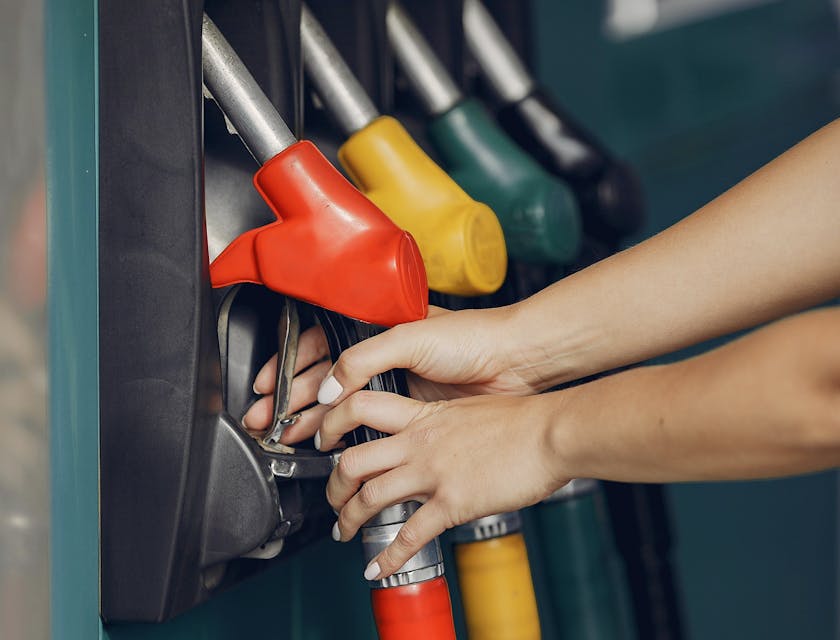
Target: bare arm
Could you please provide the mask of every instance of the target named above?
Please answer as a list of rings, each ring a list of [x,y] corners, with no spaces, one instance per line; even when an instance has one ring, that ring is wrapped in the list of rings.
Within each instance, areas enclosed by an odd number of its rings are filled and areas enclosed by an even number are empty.
[[[840,309],[810,312],[771,325],[712,352],[675,364],[632,370],[571,389],[526,398],[485,396],[430,403],[375,392],[358,392],[327,414],[321,431],[322,448],[332,448],[343,434],[362,423],[396,435],[346,450],[327,487],[328,500],[339,513],[341,540],[349,540],[363,523],[384,507],[406,499],[419,499],[426,503],[404,526],[394,543],[377,558],[382,576],[392,573],[431,538],[451,526],[482,516],[534,504],[573,477],[590,477],[629,481],[678,481],[768,477],[813,471],[840,465]]]
[[[514,307],[517,342],[516,371],[527,379],[538,379],[541,388],[625,364],[633,363],[801,310],[840,294],[840,120],[828,125],[687,218],[646,241],[559,282]]]
[[[639,368],[556,394],[547,394],[546,403],[561,402],[561,411],[551,412],[552,451],[570,477],[594,477],[633,482],[661,482],[758,478],[807,472],[840,465],[840,309],[813,311],[774,324],[716,350],[672,365]]]

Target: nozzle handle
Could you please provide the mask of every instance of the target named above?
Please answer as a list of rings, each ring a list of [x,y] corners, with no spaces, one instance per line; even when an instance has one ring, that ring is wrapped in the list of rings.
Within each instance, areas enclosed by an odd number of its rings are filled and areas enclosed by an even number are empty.
[[[446,112],[463,99],[463,94],[439,58],[403,8],[398,2],[392,1],[389,6],[386,15],[386,27],[389,43],[401,67],[413,89],[430,115],[438,115]]]
[[[468,48],[499,98],[505,103],[519,101],[531,93],[535,87],[535,81],[481,0],[463,0],[463,23],[465,38]]]
[[[318,95],[345,134],[350,135],[364,128],[380,115],[370,98],[309,8],[304,3],[301,7],[301,42],[305,72],[312,82]]]
[[[205,86],[258,163],[263,164],[297,141],[294,135],[221,32],[208,16],[204,13],[202,25],[202,66]]]

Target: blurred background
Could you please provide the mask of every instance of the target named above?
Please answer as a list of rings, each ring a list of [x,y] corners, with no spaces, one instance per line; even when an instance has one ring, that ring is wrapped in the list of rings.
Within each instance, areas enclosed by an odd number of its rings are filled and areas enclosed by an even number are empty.
[[[538,77],[575,116],[639,169],[649,201],[649,221],[637,241],[677,221],[837,115],[840,105],[840,45],[837,1],[827,0],[533,0],[534,57]],[[0,118],[6,135],[0,151],[0,551],[0,639],[49,637],[49,452],[47,423],[46,294],[46,242],[44,180],[44,8],[41,0],[0,0]],[[690,638],[805,638],[819,640],[840,637],[838,617],[838,474],[832,472],[780,481],[672,486],[668,488],[677,536],[677,564]],[[254,597],[271,583],[272,573],[190,613],[168,627],[173,638],[213,607],[222,616],[244,596]],[[299,593],[298,637],[305,637],[306,619],[318,611],[305,603],[311,592]],[[166,629],[144,629],[125,637],[164,637]],[[306,554],[334,554],[321,543]]]
[[[44,101],[43,2],[37,1],[0,0],[0,120],[5,135],[0,151],[0,331],[0,638],[47,638],[49,634],[49,582],[48,543],[49,521],[49,485],[46,389],[46,238],[44,180]]]

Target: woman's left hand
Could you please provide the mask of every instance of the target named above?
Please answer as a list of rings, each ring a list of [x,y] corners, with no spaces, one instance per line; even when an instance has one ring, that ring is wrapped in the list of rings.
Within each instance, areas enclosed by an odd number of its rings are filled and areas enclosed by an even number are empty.
[[[353,537],[362,525],[386,507],[412,499],[424,503],[403,526],[393,543],[370,562],[364,576],[371,580],[391,575],[431,540],[446,529],[484,516],[514,510],[539,502],[570,479],[562,474],[563,464],[550,449],[550,416],[559,394],[526,397],[480,396],[428,403],[385,392],[357,391],[326,414],[316,442],[323,451],[334,449],[343,435],[363,424],[393,436],[345,449],[327,484],[327,499],[339,515],[333,537],[345,542]]]

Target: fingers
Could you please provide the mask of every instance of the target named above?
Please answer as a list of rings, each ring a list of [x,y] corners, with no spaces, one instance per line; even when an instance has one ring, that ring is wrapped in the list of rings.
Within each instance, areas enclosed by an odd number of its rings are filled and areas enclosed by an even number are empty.
[[[399,395],[385,392],[358,391],[326,414],[320,430],[320,450],[327,451],[335,448],[344,435],[362,424],[389,434],[398,433],[414,420],[431,405]]]
[[[301,413],[299,419],[294,423],[286,427],[280,440],[280,444],[292,445],[309,438],[313,437],[318,431],[323,421],[324,416],[329,408],[318,405]]]
[[[331,372],[323,382],[318,392],[318,402],[322,404],[334,404],[365,386],[374,375],[396,368],[411,369],[414,365],[416,340],[412,337],[416,334],[410,328],[415,322],[395,327],[361,342],[344,351],[335,363]]]
[[[328,354],[328,347],[323,329],[319,326],[313,326],[302,333],[299,338],[294,371],[296,375],[316,362],[325,358]],[[263,395],[273,393],[275,387],[277,372],[277,354],[264,365],[255,378],[254,387],[255,392]]]
[[[315,402],[317,390],[320,383],[330,366],[327,361],[316,364],[294,378],[291,391],[288,412],[295,413]],[[253,404],[243,418],[243,423],[248,431],[262,431],[270,426],[273,415],[273,396],[267,395]],[[322,417],[327,411],[321,411],[317,414]]]
[[[325,361],[314,365],[301,374],[296,375],[293,381],[289,402],[289,413],[294,413],[315,402],[318,388],[320,384],[330,367],[330,363]]]
[[[291,445],[312,437],[317,433],[322,424],[324,416],[329,410],[327,406],[317,405],[300,413],[300,417],[293,423],[286,427],[280,440],[282,444]],[[271,426],[273,415],[273,400],[272,396],[267,396],[254,403],[242,420],[243,425],[253,437],[260,437],[265,435],[264,431]]]
[[[391,544],[370,562],[364,573],[365,579],[370,580],[382,579],[394,573],[401,567],[425,545],[448,528],[449,524],[444,512],[434,500],[421,506],[404,524]]]
[[[358,532],[359,528],[385,508],[400,503],[412,500],[422,501],[425,497],[425,481],[422,473],[408,467],[401,467],[366,481],[357,493],[350,498],[340,512],[337,523],[340,541],[348,541]]]
[[[329,478],[326,488],[327,500],[336,511],[340,511],[366,481],[404,463],[405,447],[397,438],[385,438],[351,447],[343,452],[339,461]]]
[[[263,431],[269,427],[271,423],[273,410],[273,398],[270,396],[264,396],[253,404],[242,418],[242,425],[251,433]]]
[[[254,381],[253,386],[254,391],[259,394],[265,395],[273,393],[276,382],[278,354],[274,354],[269,360],[259,371]]]

